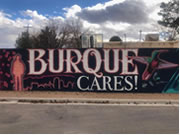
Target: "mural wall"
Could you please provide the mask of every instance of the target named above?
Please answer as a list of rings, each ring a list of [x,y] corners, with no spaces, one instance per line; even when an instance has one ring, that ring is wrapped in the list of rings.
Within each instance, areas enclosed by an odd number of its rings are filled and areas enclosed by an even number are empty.
[[[7,49],[0,49],[0,90],[29,91],[33,91],[37,90],[42,91],[48,90],[55,91],[67,91],[112,92],[131,92],[135,93],[139,92],[146,93],[146,92],[153,93],[179,93],[179,49],[161,48],[158,49],[146,48],[140,49],[49,49],[45,50],[41,49],[29,49],[25,50]]]

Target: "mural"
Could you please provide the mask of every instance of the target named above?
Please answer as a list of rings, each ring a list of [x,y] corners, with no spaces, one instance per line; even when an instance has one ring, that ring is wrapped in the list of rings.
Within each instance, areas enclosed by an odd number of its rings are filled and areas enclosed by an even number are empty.
[[[134,49],[94,49],[49,49],[45,50],[41,49],[26,49],[28,50],[4,49],[0,49],[0,90],[29,91],[36,91],[34,90],[43,91],[47,90],[56,91],[73,91],[106,92],[131,92],[135,93],[139,92],[146,93],[146,92],[153,93],[179,93],[179,49],[172,49],[168,48],[164,49],[161,48],[157,49],[150,48]]]

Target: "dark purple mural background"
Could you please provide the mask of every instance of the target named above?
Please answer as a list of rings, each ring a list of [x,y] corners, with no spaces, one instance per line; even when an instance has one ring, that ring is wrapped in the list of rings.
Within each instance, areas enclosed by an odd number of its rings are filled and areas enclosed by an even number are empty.
[[[117,49],[57,49],[56,50],[50,49],[45,50],[39,49],[20,50],[14,49],[0,49],[0,90],[30,91],[43,91],[47,90],[52,91],[74,91],[107,92],[131,92],[135,93],[140,92],[147,93],[145,92],[154,93],[179,93],[179,49],[161,48],[152,49],[154,48],[131,49]]]

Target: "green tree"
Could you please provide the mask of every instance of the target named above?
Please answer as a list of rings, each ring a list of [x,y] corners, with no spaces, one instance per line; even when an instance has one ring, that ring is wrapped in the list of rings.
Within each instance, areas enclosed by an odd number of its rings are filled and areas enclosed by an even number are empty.
[[[50,48],[81,48],[81,41],[80,37],[83,32],[83,26],[80,20],[68,20],[62,24],[52,23],[40,30],[39,34],[31,34],[31,35],[27,32],[22,32],[22,33],[18,38],[16,41],[16,47],[19,48],[41,48],[45,49]]]
[[[50,48],[60,48],[59,45],[59,44],[55,28],[47,26],[43,29],[42,28],[40,34],[36,35],[38,36],[33,36],[33,46],[36,48],[41,48],[45,49]]]
[[[179,0],[172,0],[167,3],[162,2],[160,6],[161,9],[159,13],[157,14],[161,16],[162,16],[162,20],[158,21],[159,24],[166,27],[171,28],[174,32],[173,37],[171,38],[175,38],[176,35],[179,34]]]
[[[31,36],[30,36],[28,31],[24,31],[26,32],[22,32],[20,36],[17,38],[15,46],[17,47],[15,48],[26,48],[24,49],[29,48],[33,48],[33,40]]]

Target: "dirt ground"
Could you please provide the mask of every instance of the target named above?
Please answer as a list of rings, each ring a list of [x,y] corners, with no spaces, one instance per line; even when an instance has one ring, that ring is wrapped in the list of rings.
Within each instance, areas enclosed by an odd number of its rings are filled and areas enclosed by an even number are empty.
[[[145,93],[140,94],[128,93],[105,93],[87,92],[55,92],[45,91],[41,92],[37,91],[31,92],[24,92],[6,91],[0,91],[0,98],[9,97],[15,97],[38,98],[100,98],[117,99],[171,99],[175,100],[179,99],[179,94],[155,94],[150,93],[144,94]]]

